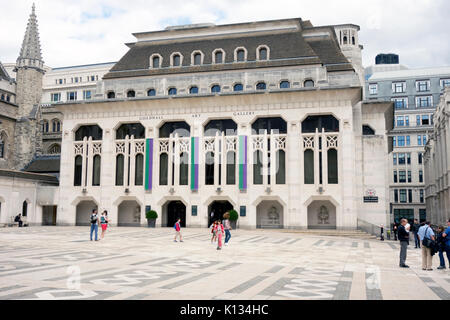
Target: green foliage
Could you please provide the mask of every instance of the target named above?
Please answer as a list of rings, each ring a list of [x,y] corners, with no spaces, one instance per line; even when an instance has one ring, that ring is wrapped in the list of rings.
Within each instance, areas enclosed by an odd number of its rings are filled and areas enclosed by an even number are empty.
[[[236,210],[230,210],[229,212],[230,216],[229,220],[232,221],[237,221],[239,217],[239,216]]]
[[[146,214],[146,218],[149,220],[153,219],[157,219],[158,217],[158,215],[156,211],[152,210],[150,212],[149,210]]]

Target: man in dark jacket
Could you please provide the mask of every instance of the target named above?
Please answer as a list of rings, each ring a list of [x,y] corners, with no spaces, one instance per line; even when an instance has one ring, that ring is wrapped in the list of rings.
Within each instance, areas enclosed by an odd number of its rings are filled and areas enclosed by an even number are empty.
[[[420,248],[420,240],[418,236],[418,231],[420,227],[420,225],[417,219],[415,219],[413,224],[412,229],[414,235],[415,245],[415,249]]]
[[[398,228],[398,238],[400,242],[400,267],[403,268],[408,268],[410,267],[405,264],[406,261],[407,255],[407,248],[409,244],[409,233],[405,228],[406,223],[407,225],[407,220],[405,219],[401,219],[400,225]]]

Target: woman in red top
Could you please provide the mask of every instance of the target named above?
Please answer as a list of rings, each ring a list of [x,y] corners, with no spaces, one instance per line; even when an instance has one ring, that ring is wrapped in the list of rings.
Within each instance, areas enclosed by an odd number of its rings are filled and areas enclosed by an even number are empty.
[[[221,250],[222,248],[222,238],[224,234],[224,228],[221,221],[219,219],[215,227],[217,239],[218,239],[218,245],[217,250]]]

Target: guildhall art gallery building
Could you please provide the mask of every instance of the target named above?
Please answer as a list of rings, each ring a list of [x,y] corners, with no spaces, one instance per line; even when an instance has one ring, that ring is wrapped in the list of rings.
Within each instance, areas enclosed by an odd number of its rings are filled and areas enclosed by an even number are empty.
[[[129,50],[97,84],[94,98],[88,101],[56,103],[56,108],[63,118],[59,188],[54,197],[58,225],[87,225],[92,209],[107,210],[114,226],[142,226],[147,224],[145,214],[150,208],[158,213],[157,226],[172,227],[178,217],[186,227],[208,227],[212,218],[218,218],[232,208],[239,213],[238,227],[244,228],[355,229],[361,224],[389,225],[389,169],[387,159],[393,147],[387,135],[393,124],[393,105],[389,102],[362,102],[363,72],[357,26],[353,24],[315,27],[308,21],[288,19],[225,25],[207,24],[169,27],[162,31],[135,33],[136,42],[127,44]]]

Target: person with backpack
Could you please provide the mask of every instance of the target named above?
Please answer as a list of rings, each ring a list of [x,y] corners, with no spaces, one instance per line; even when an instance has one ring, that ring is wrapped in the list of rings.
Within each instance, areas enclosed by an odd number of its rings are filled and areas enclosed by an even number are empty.
[[[174,228],[176,233],[175,234],[174,242],[177,242],[177,237],[179,237],[181,243],[182,241],[183,243],[181,232],[181,220],[182,219],[178,218],[176,224],[175,222]]]
[[[430,226],[430,222],[427,221],[423,226],[419,228],[418,235],[422,243],[422,270],[427,271],[432,271],[432,254],[434,253],[435,243],[435,236],[434,232]]]
[[[93,209],[90,218],[91,227],[90,230],[90,240],[93,241],[92,235],[95,230],[95,241],[98,241],[98,232],[99,218],[97,213],[97,209]]]
[[[449,263],[449,269],[450,267],[450,218],[447,222],[447,226],[446,230],[442,233],[443,243],[443,251],[446,253],[447,259]],[[443,253],[442,254],[443,256]]]
[[[224,233],[224,226],[223,226],[221,221],[219,220],[218,220],[216,225],[215,228],[218,241],[218,245],[217,250],[221,250],[222,248],[222,240]]]
[[[108,216],[108,212],[105,210],[104,210],[100,218],[100,221],[102,230],[101,239],[104,239],[104,236],[106,232],[108,225],[109,221]]]

